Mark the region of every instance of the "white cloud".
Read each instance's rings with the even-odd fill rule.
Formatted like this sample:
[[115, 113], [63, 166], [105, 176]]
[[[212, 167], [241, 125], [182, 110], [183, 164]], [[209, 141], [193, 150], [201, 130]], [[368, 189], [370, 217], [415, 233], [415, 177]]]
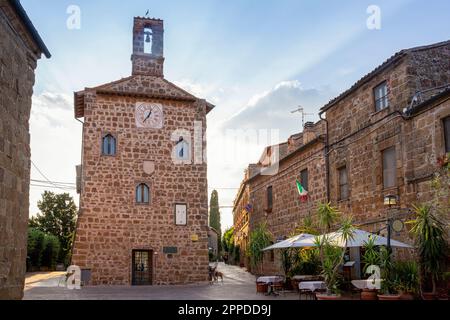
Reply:
[[[304, 88], [298, 80], [278, 82], [272, 89], [252, 95], [244, 108], [219, 126], [213, 126], [217, 123], [208, 122], [208, 179], [211, 191], [215, 188], [227, 187], [238, 188], [243, 177], [244, 171], [248, 164], [257, 162], [264, 148], [268, 145], [287, 140], [290, 135], [302, 131], [300, 114], [294, 114], [290, 113], [300, 105], [305, 108], [305, 112], [315, 114], [306, 118], [307, 121], [318, 121], [318, 110], [336, 94], [327, 88]], [[220, 205], [225, 206], [231, 206], [237, 190], [229, 190], [219, 189]], [[232, 209], [222, 209], [222, 230], [232, 225]], [[271, 138], [261, 135], [260, 132], [270, 133], [273, 129], [280, 134]], [[245, 134], [248, 139], [243, 139]]]
[[302, 131], [301, 118], [300, 114], [292, 114], [291, 111], [296, 110], [300, 104], [304, 108], [306, 113], [311, 113], [305, 119], [308, 121], [317, 121], [319, 108], [325, 104], [334, 94], [328, 89], [304, 88], [298, 80], [292, 81], [283, 81], [277, 84], [270, 90], [254, 95], [249, 101], [245, 107], [223, 124], [223, 128], [256, 129], [276, 129], [280, 130], [280, 138], [285, 140], [292, 134]]
[[[39, 95], [34, 95], [30, 120], [31, 146], [31, 159], [48, 178], [53, 181], [75, 183], [75, 166], [80, 163], [81, 155], [81, 124], [75, 120], [71, 101], [68, 95], [57, 93], [45, 92]], [[32, 186], [30, 188], [30, 215], [34, 215], [38, 212], [37, 205], [45, 188]], [[37, 180], [45, 180], [36, 169], [32, 165], [31, 172], [31, 178]], [[78, 197], [74, 190], [68, 193], [75, 197], [76, 204]], [[56, 189], [47, 189], [59, 193], [67, 192], [67, 191]]]

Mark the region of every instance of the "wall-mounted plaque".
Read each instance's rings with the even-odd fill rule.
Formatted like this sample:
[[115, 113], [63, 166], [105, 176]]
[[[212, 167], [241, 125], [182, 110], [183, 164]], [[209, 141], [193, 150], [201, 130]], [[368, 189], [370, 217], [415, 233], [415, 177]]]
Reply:
[[187, 205], [185, 204], [176, 204], [175, 207], [175, 224], [179, 226], [183, 226], [187, 225]]
[[176, 254], [177, 252], [177, 247], [163, 247], [163, 253], [166, 254]]

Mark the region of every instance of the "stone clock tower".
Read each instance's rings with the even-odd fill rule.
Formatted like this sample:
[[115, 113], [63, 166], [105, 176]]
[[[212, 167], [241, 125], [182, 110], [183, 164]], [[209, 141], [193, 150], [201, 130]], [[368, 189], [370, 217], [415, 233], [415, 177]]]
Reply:
[[80, 194], [80, 208], [71, 264], [81, 267], [84, 282], [93, 285], [128, 285], [179, 284], [207, 281], [208, 276], [207, 217], [207, 167], [205, 158], [206, 142], [204, 135], [206, 128], [206, 115], [215, 107], [204, 100], [197, 98], [164, 79], [163, 31], [163, 20], [135, 17], [134, 22], [133, 37], [132, 76], [75, 93], [75, 118], [83, 120], [82, 165], [77, 168], [77, 183]]

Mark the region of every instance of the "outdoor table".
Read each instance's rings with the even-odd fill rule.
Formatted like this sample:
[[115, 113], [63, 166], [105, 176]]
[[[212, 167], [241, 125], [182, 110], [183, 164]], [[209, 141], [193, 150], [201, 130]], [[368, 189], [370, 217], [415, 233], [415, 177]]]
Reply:
[[381, 286], [382, 279], [368, 279], [364, 280], [353, 280], [351, 281], [352, 285], [359, 289], [363, 290], [366, 289], [379, 289]]
[[298, 288], [299, 286], [299, 299], [301, 299], [302, 294], [305, 294], [307, 298], [308, 296], [312, 298], [313, 300], [316, 299], [314, 293], [315, 291], [320, 290], [326, 289], [326, 285], [324, 281], [304, 281], [299, 283]]
[[268, 291], [266, 295], [272, 295], [270, 294], [277, 295], [274, 291], [273, 285], [276, 284], [282, 283], [284, 281], [284, 277], [278, 276], [262, 276], [264, 277], [260, 277], [257, 279], [257, 283], [264, 283], [268, 285]]
[[306, 281], [315, 281], [320, 278], [320, 276], [314, 275], [295, 275], [297, 276], [293, 276], [292, 279], [299, 282]]
[[264, 283], [268, 284], [282, 282], [284, 281], [284, 278], [280, 276], [261, 276], [263, 277], [259, 277], [257, 280], [258, 283]]
[[326, 289], [326, 286], [324, 281], [304, 281], [299, 283], [299, 289], [302, 290], [307, 290], [313, 292], [317, 290], [321, 290]]

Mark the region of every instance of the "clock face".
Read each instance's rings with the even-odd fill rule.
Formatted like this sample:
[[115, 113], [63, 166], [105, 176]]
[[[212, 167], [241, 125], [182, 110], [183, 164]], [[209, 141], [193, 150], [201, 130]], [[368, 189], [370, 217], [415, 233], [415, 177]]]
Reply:
[[136, 119], [136, 124], [138, 128], [149, 128], [162, 129], [164, 120], [163, 107], [161, 104], [153, 103], [138, 102], [136, 105], [135, 115]]

